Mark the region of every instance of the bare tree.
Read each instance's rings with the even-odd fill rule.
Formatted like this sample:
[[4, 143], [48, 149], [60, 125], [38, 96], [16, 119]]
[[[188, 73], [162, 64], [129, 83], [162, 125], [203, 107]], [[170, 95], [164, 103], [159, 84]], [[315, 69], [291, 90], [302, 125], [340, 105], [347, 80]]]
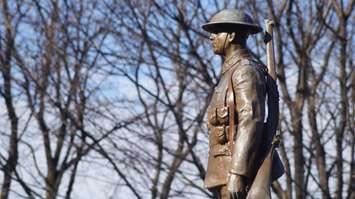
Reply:
[[[79, 163], [93, 148], [99, 142], [109, 134], [120, 128], [117, 120], [111, 127], [99, 125], [95, 119], [100, 113], [101, 106], [94, 104], [91, 100], [96, 94], [104, 77], [95, 73], [99, 70], [97, 49], [101, 46], [105, 36], [97, 23], [92, 23], [95, 13], [91, 12], [96, 4], [93, 0], [89, 5], [82, 2], [52, 1], [17, 1], [13, 16], [6, 1], [2, 1], [2, 10], [5, 16], [4, 25], [6, 36], [3, 41], [5, 47], [2, 56], [4, 88], [2, 95], [5, 101], [11, 125], [10, 137], [8, 149], [9, 154], [3, 167], [4, 175], [1, 198], [9, 198], [11, 180], [15, 179], [23, 189], [27, 197], [55, 198], [60, 195], [70, 198], [72, 192]], [[28, 114], [28, 118], [21, 118], [20, 124], [28, 126], [19, 137], [18, 133], [18, 116], [16, 115], [13, 98], [15, 96], [13, 82], [16, 82], [18, 99], [26, 107], [21, 107], [21, 112]], [[22, 156], [27, 153], [31, 154], [31, 169], [24, 167], [30, 163], [23, 161], [18, 163], [18, 151], [19, 143], [24, 149]], [[16, 31], [25, 28], [32, 33], [28, 35], [23, 35]], [[15, 190], [15, 194], [22, 196], [21, 191]], [[101, 133], [92, 131], [96, 128], [101, 129]], [[92, 78], [100, 82], [96, 83], [91, 82]], [[32, 186], [35, 181], [40, 186]], [[19, 35], [15, 40], [15, 32]], [[27, 173], [25, 178], [21, 173]], [[42, 166], [45, 160], [45, 167]]]
[[7, 115], [10, 125], [10, 134], [7, 136], [8, 140], [8, 152], [6, 156], [1, 153], [1, 161], [0, 161], [3, 172], [3, 181], [1, 189], [1, 193], [0, 198], [7, 198], [9, 194], [10, 189], [12, 180], [12, 176], [17, 164], [18, 160], [18, 116], [16, 112], [14, 99], [13, 88], [13, 82], [12, 78], [13, 68], [11, 64], [14, 45], [15, 41], [15, 37], [16, 31], [13, 26], [14, 21], [9, 9], [8, 2], [6, 1], [1, 1], [2, 15], [3, 18], [2, 23], [2, 34], [0, 50], [1, 50], [0, 58], [2, 78], [3, 80], [2, 87], [0, 92], [3, 99], [4, 99], [7, 111]]

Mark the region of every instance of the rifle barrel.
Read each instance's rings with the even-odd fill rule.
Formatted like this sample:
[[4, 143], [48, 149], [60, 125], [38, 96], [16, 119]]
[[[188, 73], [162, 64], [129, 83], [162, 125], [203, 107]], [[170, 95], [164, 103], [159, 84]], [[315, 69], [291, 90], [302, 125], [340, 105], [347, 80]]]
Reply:
[[267, 66], [269, 75], [276, 81], [277, 76], [276, 78], [275, 61], [274, 51], [273, 36], [273, 29], [274, 23], [272, 20], [266, 19], [265, 22], [266, 32], [265, 39], [266, 43], [267, 59]]

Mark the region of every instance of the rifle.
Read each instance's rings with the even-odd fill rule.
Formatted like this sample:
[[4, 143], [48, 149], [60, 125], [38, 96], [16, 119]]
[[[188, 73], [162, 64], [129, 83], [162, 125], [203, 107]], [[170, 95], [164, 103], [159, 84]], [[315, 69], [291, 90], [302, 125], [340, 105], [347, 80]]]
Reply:
[[267, 99], [268, 109], [268, 116], [267, 120], [266, 133], [267, 138], [272, 140], [267, 141], [271, 146], [267, 150], [266, 156], [258, 170], [253, 183], [250, 188], [248, 192], [247, 199], [263, 198], [267, 199], [271, 199], [270, 185], [272, 180], [271, 178], [273, 162], [274, 162], [275, 149], [277, 146], [279, 141], [279, 137], [276, 133], [279, 117], [279, 97], [277, 89], [277, 80], [275, 66], [274, 46], [273, 41], [273, 31], [274, 21], [266, 19], [265, 22], [266, 29], [265, 36], [266, 50], [267, 58], [268, 78], [267, 83], [268, 95]]

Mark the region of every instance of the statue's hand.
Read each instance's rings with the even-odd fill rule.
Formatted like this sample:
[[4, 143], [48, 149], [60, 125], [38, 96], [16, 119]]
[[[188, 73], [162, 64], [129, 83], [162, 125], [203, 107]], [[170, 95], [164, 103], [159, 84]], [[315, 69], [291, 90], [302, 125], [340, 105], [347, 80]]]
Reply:
[[246, 181], [244, 176], [236, 174], [230, 173], [228, 181], [227, 188], [229, 192], [230, 196], [231, 199], [245, 199], [246, 195]]

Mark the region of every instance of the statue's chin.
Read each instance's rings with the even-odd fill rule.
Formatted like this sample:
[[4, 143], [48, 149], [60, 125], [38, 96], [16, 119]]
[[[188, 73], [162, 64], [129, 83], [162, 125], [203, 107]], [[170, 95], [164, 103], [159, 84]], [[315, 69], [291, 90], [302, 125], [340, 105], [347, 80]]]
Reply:
[[216, 49], [213, 50], [216, 55], [222, 55], [222, 52]]

